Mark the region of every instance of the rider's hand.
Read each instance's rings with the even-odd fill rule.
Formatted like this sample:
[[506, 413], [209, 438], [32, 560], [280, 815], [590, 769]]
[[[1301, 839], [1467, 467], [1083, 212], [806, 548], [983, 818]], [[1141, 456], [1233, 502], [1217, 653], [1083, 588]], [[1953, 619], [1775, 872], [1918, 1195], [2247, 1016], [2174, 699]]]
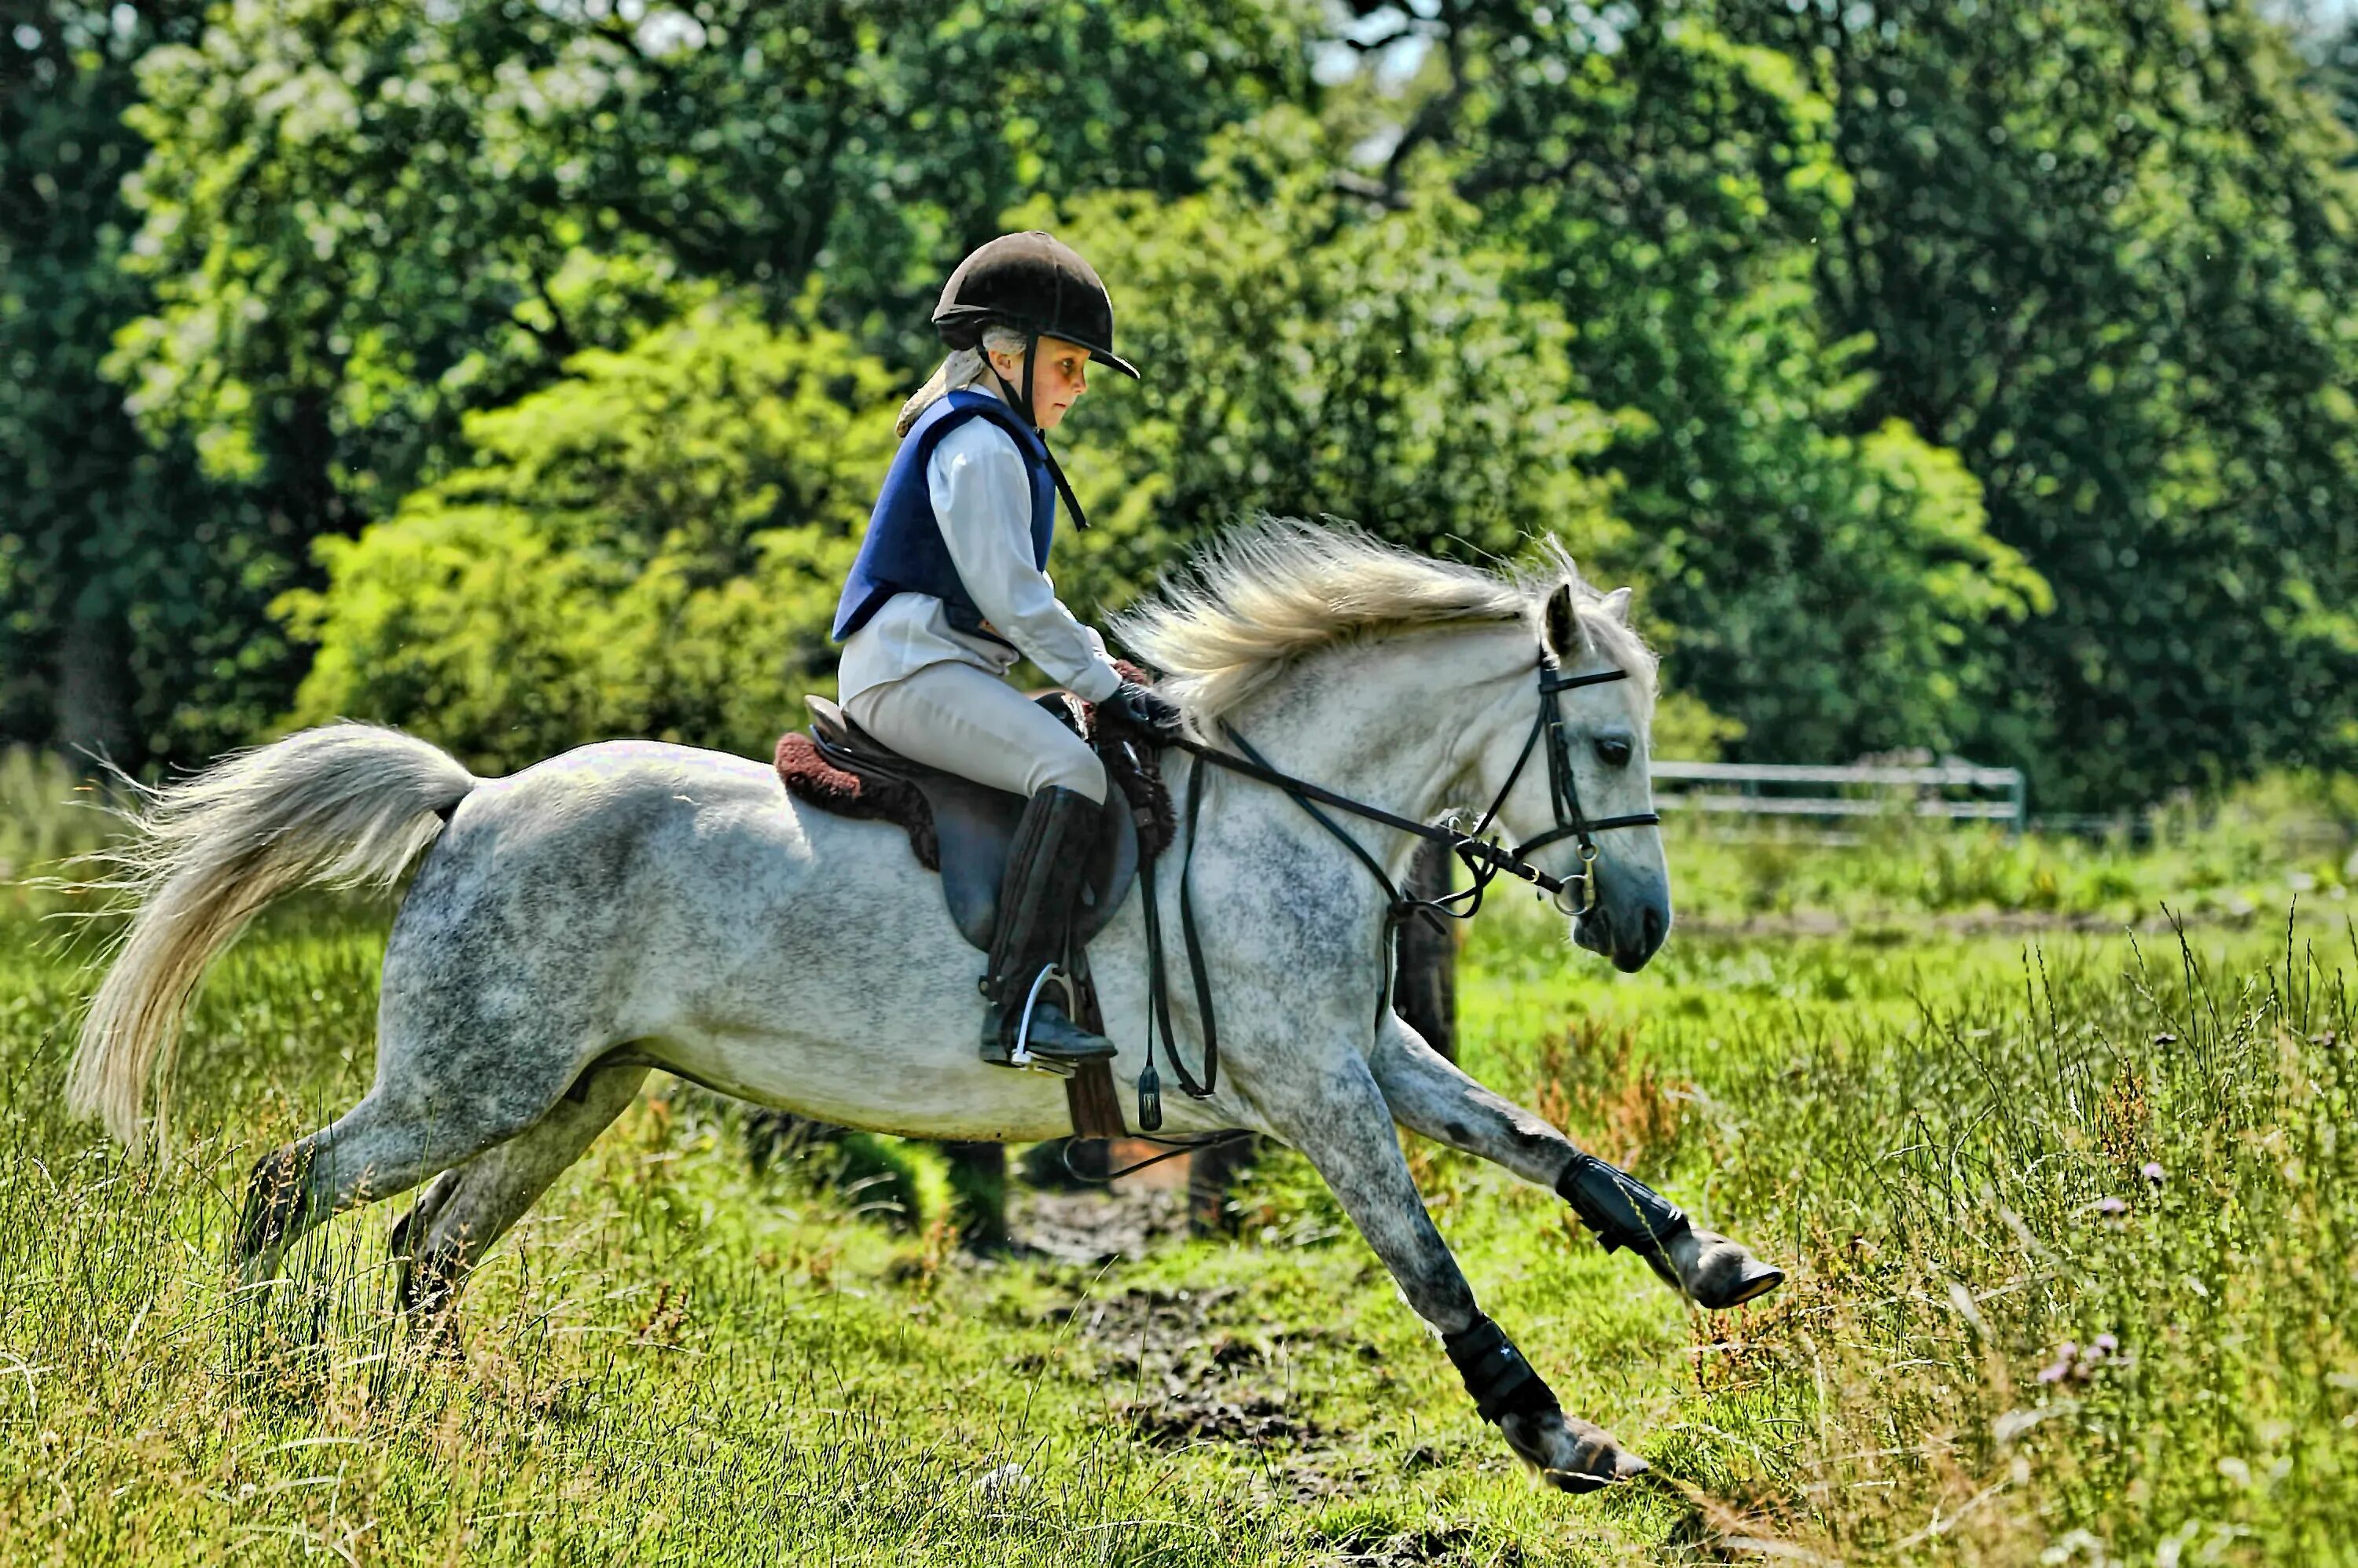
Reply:
[[1168, 741], [1183, 733], [1184, 719], [1179, 708], [1149, 687], [1134, 681], [1124, 681], [1115, 693], [1097, 706], [1099, 719], [1159, 741]]

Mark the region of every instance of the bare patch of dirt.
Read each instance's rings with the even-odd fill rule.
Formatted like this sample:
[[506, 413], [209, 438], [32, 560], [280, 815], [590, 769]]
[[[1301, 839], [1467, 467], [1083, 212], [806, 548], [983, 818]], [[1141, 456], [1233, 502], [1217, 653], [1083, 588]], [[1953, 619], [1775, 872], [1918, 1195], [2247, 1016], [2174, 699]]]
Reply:
[[1336, 1568], [1412, 1568], [1416, 1565], [1467, 1561], [1478, 1543], [1487, 1549], [1483, 1560], [1505, 1567], [1528, 1561], [1520, 1547], [1512, 1542], [1479, 1541], [1471, 1527], [1443, 1525], [1384, 1536], [1367, 1530], [1355, 1531], [1334, 1541]]
[[1158, 1242], [1184, 1238], [1188, 1229], [1184, 1190], [1138, 1186], [1125, 1183], [1111, 1188], [1070, 1192], [1010, 1191], [1010, 1233], [1019, 1245], [1062, 1262], [1096, 1265], [1120, 1257], [1141, 1257]]
[[[1403, 1453], [1376, 1452], [1361, 1444], [1347, 1442], [1312, 1446], [1291, 1454], [1272, 1456], [1258, 1493], [1264, 1501], [1299, 1508], [1364, 1498], [1407, 1474], [1450, 1465], [1482, 1464], [1477, 1452], [1444, 1460], [1440, 1449], [1422, 1444]], [[1347, 1552], [1371, 1553], [1391, 1549], [1391, 1541], [1360, 1530], [1336, 1541]], [[1365, 1558], [1370, 1563], [1393, 1561], [1379, 1555]], [[1341, 1561], [1355, 1563], [1361, 1559], [1347, 1555]]]
[[[1253, 1309], [1251, 1296], [1237, 1286], [1197, 1290], [1137, 1287], [1046, 1310], [1038, 1321], [1068, 1325], [1075, 1339], [1090, 1350], [1094, 1372], [1115, 1390], [1122, 1411], [1143, 1441], [1160, 1446], [1232, 1443], [1254, 1449], [1262, 1465], [1252, 1490], [1266, 1501], [1300, 1508], [1361, 1497], [1401, 1474], [1482, 1461], [1483, 1444], [1460, 1456], [1422, 1443], [1404, 1451], [1369, 1448], [1357, 1432], [1311, 1417], [1288, 1372], [1310, 1358], [1374, 1362], [1382, 1357], [1378, 1346], [1327, 1326], [1283, 1325]], [[1448, 1530], [1392, 1537], [1360, 1534], [1337, 1541], [1343, 1563], [1376, 1565], [1457, 1560]]]
[[1134, 1400], [1128, 1408], [1134, 1429], [1152, 1444], [1176, 1447], [1201, 1442], [1233, 1442], [1257, 1445], [1270, 1442], [1301, 1442], [1318, 1435], [1314, 1424], [1288, 1415], [1285, 1393], [1262, 1390], [1245, 1391], [1237, 1399], [1224, 1399], [1209, 1388], [1183, 1386], [1166, 1388], [1165, 1398]]
[[1201, 1442], [1300, 1445], [1319, 1442], [1329, 1433], [1296, 1411], [1271, 1339], [1238, 1323], [1229, 1304], [1240, 1292], [1233, 1286], [1199, 1291], [1139, 1289], [1050, 1310], [1048, 1321], [1069, 1323], [1082, 1339], [1096, 1346], [1100, 1372], [1109, 1382], [1132, 1390], [1122, 1408], [1137, 1431], [1150, 1443], [1169, 1447]]

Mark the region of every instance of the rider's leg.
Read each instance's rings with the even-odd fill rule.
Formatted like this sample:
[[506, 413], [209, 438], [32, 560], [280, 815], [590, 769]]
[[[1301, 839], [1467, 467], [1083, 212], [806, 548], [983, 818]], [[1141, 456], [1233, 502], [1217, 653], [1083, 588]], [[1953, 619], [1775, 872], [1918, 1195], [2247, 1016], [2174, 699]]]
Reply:
[[1103, 767], [1087, 743], [1015, 688], [974, 665], [947, 662], [926, 666], [902, 679], [861, 692], [845, 706], [853, 721], [903, 756], [1027, 798], [1053, 786], [1074, 791], [1098, 804], [1105, 799], [1107, 782]]
[[[1030, 803], [1012, 843], [1001, 889], [985, 994], [992, 1003], [984, 1020], [982, 1047], [986, 1058], [1001, 1060], [1010, 1040], [1008, 1024], [1020, 1017], [1042, 968], [1061, 959], [1075, 903], [1086, 880], [1108, 786], [1103, 766], [1084, 741], [1005, 683], [973, 666], [943, 663], [860, 695], [849, 708], [855, 723], [903, 755], [1028, 797]], [[1040, 991], [1027, 1039], [1032, 1053], [1056, 1060], [1079, 1061], [1112, 1056], [1116, 1047], [1069, 1019], [1059, 992], [1048, 987]]]
[[1774, 1290], [1784, 1275], [1755, 1259], [1738, 1242], [1693, 1225], [1650, 1188], [1582, 1151], [1542, 1119], [1486, 1088], [1442, 1057], [1401, 1021], [1390, 1017], [1380, 1030], [1370, 1066], [1397, 1121], [1415, 1131], [1487, 1160], [1565, 1196], [1610, 1246], [1628, 1245], [1671, 1286], [1710, 1310], [1728, 1308]]
[[[1071, 923], [1102, 819], [1102, 806], [1074, 790], [1051, 785], [1032, 797], [1011, 846], [1001, 885], [985, 988], [993, 1006], [983, 1025], [982, 1050], [987, 1059], [1002, 1060], [1020, 1032], [1031, 1053], [1064, 1061], [1091, 1061], [1115, 1055], [1113, 1044], [1072, 1021], [1055, 988], [1035, 986], [1046, 968], [1065, 961]], [[1028, 1028], [1021, 1023], [1025, 1008], [1032, 1009]]]

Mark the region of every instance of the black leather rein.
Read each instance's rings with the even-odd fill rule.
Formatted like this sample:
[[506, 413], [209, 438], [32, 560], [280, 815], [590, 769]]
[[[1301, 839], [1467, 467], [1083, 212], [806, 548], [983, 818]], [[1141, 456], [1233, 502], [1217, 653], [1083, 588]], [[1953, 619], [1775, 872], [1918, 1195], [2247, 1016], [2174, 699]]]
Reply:
[[[1167, 974], [1152, 859], [1143, 860], [1140, 871], [1149, 961], [1150, 1041], [1146, 1065], [1138, 1080], [1141, 1128], [1150, 1133], [1161, 1126], [1159, 1083], [1153, 1048], [1156, 1035], [1184, 1092], [1195, 1099], [1210, 1098], [1217, 1087], [1218, 1043], [1213, 1004], [1192, 904], [1191, 871], [1206, 765], [1213, 764], [1282, 790], [1365, 865], [1389, 896], [1376, 1021], [1390, 1006], [1393, 937], [1407, 919], [1466, 919], [1477, 913], [1489, 882], [1504, 871], [1547, 892], [1567, 915], [1585, 915], [1596, 905], [1595, 833], [1617, 828], [1659, 826], [1660, 815], [1650, 811], [1591, 820], [1581, 806], [1558, 695], [1567, 690], [1629, 678], [1622, 668], [1567, 676], [1544, 654], [1537, 666], [1540, 710], [1513, 769], [1471, 833], [1419, 821], [1355, 799], [1276, 769], [1231, 725], [1219, 725], [1234, 752], [1176, 736], [1167, 742], [1200, 760], [1190, 772], [1184, 807], [1186, 843], [1180, 871], [1180, 924], [1204, 1033], [1204, 1077], [1199, 1085], [1178, 1051], [1169, 1011]], [[1397, 887], [1378, 860], [1321, 808], [1322, 804], [1449, 848], [1470, 871], [1472, 886], [1434, 899], [1409, 897]], [[1484, 838], [1541, 741], [1545, 740], [1555, 827], [1512, 849]], [[1582, 867], [1569, 878], [1555, 878], [1530, 862], [1528, 854], [1570, 837], [1578, 841]]]

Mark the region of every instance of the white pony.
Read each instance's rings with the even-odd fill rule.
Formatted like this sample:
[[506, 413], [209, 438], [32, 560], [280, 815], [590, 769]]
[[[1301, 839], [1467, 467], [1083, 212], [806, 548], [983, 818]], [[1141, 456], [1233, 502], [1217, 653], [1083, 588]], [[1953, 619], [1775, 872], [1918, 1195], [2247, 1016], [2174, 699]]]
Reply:
[[[424, 740], [350, 722], [300, 732], [153, 795], [125, 858], [138, 906], [84, 1023], [69, 1085], [71, 1103], [135, 1149], [147, 1139], [146, 1090], [167, 1088], [183, 1014], [207, 967], [270, 899], [304, 883], [388, 884], [416, 866], [384, 952], [374, 1087], [334, 1123], [257, 1164], [239, 1235], [248, 1280], [267, 1280], [291, 1240], [335, 1211], [429, 1183], [395, 1234], [406, 1306], [438, 1312], [470, 1269], [637, 1095], [651, 1065], [827, 1122], [944, 1140], [1037, 1140], [1070, 1130], [1058, 1079], [984, 1064], [973, 1047], [982, 955], [964, 943], [900, 827], [824, 814], [790, 799], [768, 764], [679, 746], [622, 741], [587, 746], [498, 781], [478, 778]], [[1598, 596], [1558, 556], [1541, 575], [1499, 575], [1402, 553], [1354, 532], [1271, 519], [1233, 532], [1120, 628], [1206, 739], [1226, 719], [1281, 770], [1422, 821], [1499, 797], [1498, 825], [1520, 843], [1558, 826], [1547, 768], [1525, 768], [1544, 668], [1629, 677], [1563, 691], [1561, 718], [1579, 799], [1598, 817], [1647, 811], [1653, 659], [1627, 624], [1628, 589]], [[1295, 1147], [1318, 1169], [1515, 1451], [1568, 1490], [1634, 1476], [1645, 1465], [1591, 1423], [1571, 1418], [1477, 1304], [1412, 1184], [1394, 1121], [1558, 1189], [1586, 1158], [1548, 1124], [1473, 1082], [1376, 1001], [1384, 978], [1386, 898], [1366, 870], [1278, 788], [1212, 769], [1191, 874], [1228, 1068], [1213, 1098], [1169, 1100], [1169, 1131], [1254, 1129]], [[1578, 942], [1634, 970], [1660, 946], [1671, 916], [1660, 833], [1650, 827], [1600, 837], [1595, 906], [1575, 923]], [[1090, 947], [1120, 1082], [1140, 1072], [1148, 1036], [1148, 973], [1137, 897]], [[1650, 1260], [1673, 1287], [1708, 1306], [1747, 1299], [1781, 1279], [1729, 1239], [1679, 1221]], [[1399, 881], [1418, 843], [1409, 833], [1346, 816], [1347, 830]], [[1173, 987], [1182, 1048], [1201, 1051], [1189, 985]], [[1180, 878], [1158, 879], [1163, 925], [1175, 929]], [[1576, 849], [1563, 841], [1536, 857], [1568, 876]], [[1166, 753], [1175, 789], [1195, 762]]]

